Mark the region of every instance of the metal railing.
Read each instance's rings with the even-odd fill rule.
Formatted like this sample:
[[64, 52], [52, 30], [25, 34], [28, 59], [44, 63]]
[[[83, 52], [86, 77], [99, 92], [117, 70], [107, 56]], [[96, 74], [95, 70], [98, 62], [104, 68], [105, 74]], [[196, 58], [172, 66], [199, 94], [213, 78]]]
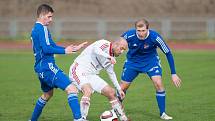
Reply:
[[[49, 28], [52, 32], [55, 39], [91, 39], [112, 38], [121, 35], [125, 31], [132, 27], [134, 23], [138, 18], [131, 19], [125, 18], [110, 18], [106, 19], [102, 18], [58, 18], [54, 20], [54, 22]], [[169, 39], [177, 39], [181, 40], [184, 39], [188, 40], [191, 39], [215, 39], [215, 18], [207, 18], [203, 17], [195, 18], [183, 18], [152, 18], [148, 19], [150, 23], [150, 28], [158, 31], [164, 38]], [[29, 38], [31, 30], [35, 20], [31, 19], [0, 19], [0, 38], [15, 38], [20, 37]]]

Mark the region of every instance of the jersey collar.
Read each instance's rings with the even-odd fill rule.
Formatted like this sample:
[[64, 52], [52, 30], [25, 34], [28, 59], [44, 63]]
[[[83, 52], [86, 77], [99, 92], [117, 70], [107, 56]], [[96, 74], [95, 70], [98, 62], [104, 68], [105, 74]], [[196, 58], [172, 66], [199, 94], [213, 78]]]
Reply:
[[112, 42], [110, 43], [109, 54], [110, 56], [114, 56], [114, 54], [112, 48]]
[[150, 31], [148, 29], [146, 37], [143, 39], [139, 37], [137, 33], [136, 34], [138, 38], [138, 39], [143, 40], [147, 39], [150, 33]]
[[38, 23], [44, 26], [41, 22], [37, 21], [35, 22]]

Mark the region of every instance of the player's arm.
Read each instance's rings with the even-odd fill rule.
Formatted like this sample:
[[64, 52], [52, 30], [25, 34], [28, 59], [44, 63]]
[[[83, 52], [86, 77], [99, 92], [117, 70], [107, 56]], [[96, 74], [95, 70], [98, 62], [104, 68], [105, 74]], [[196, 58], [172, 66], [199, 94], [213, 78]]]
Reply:
[[52, 46], [52, 47], [60, 49], [65, 49], [65, 47], [57, 45], [52, 41], [50, 41], [50, 42]]
[[84, 42], [78, 45], [70, 45], [65, 48], [63, 47], [58, 46], [52, 41], [54, 40], [50, 40], [48, 35], [48, 31], [46, 27], [44, 27], [40, 33], [39, 35], [42, 48], [44, 53], [51, 54], [68, 54], [73, 53], [79, 50], [87, 44], [87, 42]]
[[163, 37], [157, 36], [156, 41], [157, 45], [162, 51], [166, 56], [166, 57], [168, 61], [169, 66], [171, 71], [172, 79], [173, 82], [176, 87], [180, 87], [181, 80], [180, 79], [176, 73], [175, 65], [173, 56], [170, 49], [169, 48], [162, 38]]
[[53, 47], [51, 43], [52, 43], [51, 40], [49, 40], [48, 32], [47, 27], [42, 27], [39, 32], [39, 36], [40, 44], [44, 53], [49, 54], [65, 54], [65, 49], [63, 48], [59, 48]]
[[110, 79], [114, 85], [115, 89], [116, 88], [120, 95], [122, 99], [126, 96], [125, 95], [120, 86], [117, 80], [117, 78], [113, 68], [114, 68], [114, 65], [112, 64], [106, 68], [106, 70], [108, 74]]
[[65, 49], [65, 53], [68, 54], [77, 52], [79, 50], [87, 44], [87, 42], [84, 42], [78, 45], [74, 45], [72, 44], [66, 47], [67, 48], [60, 46], [57, 45], [52, 41], [49, 41], [53, 43], [51, 43], [52, 47], [60, 49]]

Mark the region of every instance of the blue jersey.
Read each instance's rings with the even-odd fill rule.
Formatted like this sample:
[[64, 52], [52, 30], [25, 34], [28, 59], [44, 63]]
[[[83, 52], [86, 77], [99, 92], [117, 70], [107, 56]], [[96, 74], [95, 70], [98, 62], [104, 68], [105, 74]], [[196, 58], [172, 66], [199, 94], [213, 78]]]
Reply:
[[159, 47], [166, 56], [169, 64], [170, 65], [171, 73], [173, 74], [177, 73], [175, 71], [174, 61], [171, 52], [169, 48], [160, 35], [156, 32], [152, 30], [149, 30], [147, 35], [144, 40], [139, 39], [137, 34], [136, 33], [136, 29], [131, 29], [129, 30], [123, 34], [122, 33], [122, 37], [123, 37], [127, 40], [129, 49], [127, 53], [127, 59], [126, 63], [130, 65], [135, 66], [141, 68], [149, 67], [151, 64], [153, 67], [153, 64], [158, 62], [159, 60], [158, 54], [157, 51], [157, 47]]
[[[32, 42], [32, 46], [35, 58], [35, 63], [34, 68], [36, 72], [37, 72], [42, 69], [47, 69], [45, 68], [53, 69], [52, 67], [56, 66], [55, 65], [54, 54], [65, 54], [65, 48], [61, 47], [56, 45], [52, 39], [51, 35], [48, 29], [47, 30], [47, 26], [45, 26], [38, 22], [36, 22], [32, 30], [31, 36]], [[54, 69], [53, 71], [55, 71]]]

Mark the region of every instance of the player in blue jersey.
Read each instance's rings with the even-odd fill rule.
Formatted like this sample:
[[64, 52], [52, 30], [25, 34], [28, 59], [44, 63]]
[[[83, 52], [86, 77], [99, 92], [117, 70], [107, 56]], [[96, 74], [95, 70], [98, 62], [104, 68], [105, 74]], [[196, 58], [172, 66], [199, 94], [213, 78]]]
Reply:
[[37, 121], [44, 107], [48, 101], [52, 97], [54, 92], [54, 88], [59, 88], [67, 93], [68, 97], [68, 102], [73, 114], [74, 121], [86, 121], [81, 117], [80, 107], [77, 94], [78, 91], [74, 85], [72, 85], [70, 79], [64, 74], [62, 70], [59, 69], [55, 63], [54, 54], [70, 54], [77, 51], [81, 48], [86, 44], [86, 42], [81, 44], [77, 46], [73, 45], [71, 45], [65, 48], [60, 46], [56, 45], [52, 39], [51, 35], [47, 27], [52, 21], [53, 13], [54, 13], [53, 9], [49, 5], [43, 4], [38, 7], [37, 12], [37, 21], [34, 26], [32, 30], [32, 34], [31, 34], [33, 53], [34, 51], [35, 62], [34, 69], [40, 81], [41, 87], [43, 93], [42, 95], [37, 101], [33, 112], [30, 121]]
[[129, 49], [127, 53], [127, 59], [125, 62], [124, 67], [121, 78], [122, 79], [120, 85], [123, 91], [126, 91], [135, 78], [137, 77], [139, 73], [145, 73], [149, 76], [153, 83], [156, 90], [156, 97], [158, 105], [160, 112], [160, 118], [165, 120], [169, 120], [173, 118], [169, 116], [165, 113], [165, 97], [166, 95], [164, 87], [162, 83], [162, 69], [160, 64], [160, 60], [158, 56], [157, 50], [157, 47], [161, 49], [164, 54], [165, 54], [169, 64], [171, 72], [172, 81], [176, 87], [180, 87], [181, 81], [177, 74], [176, 73], [173, 57], [169, 48], [162, 38], [156, 31], [152, 30], [149, 29], [149, 24], [147, 20], [143, 19], [139, 20], [135, 23], [135, 28], [129, 30], [123, 34], [121, 35], [127, 40]]

